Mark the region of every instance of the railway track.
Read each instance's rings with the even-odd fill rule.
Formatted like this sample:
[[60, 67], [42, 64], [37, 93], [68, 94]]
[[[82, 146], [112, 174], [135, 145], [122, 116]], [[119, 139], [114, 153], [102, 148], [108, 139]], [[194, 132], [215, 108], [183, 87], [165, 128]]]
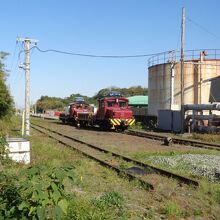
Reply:
[[[197, 140], [193, 140], [181, 138], [175, 137], [170, 137], [172, 138], [172, 142], [175, 144], [189, 145], [195, 147], [209, 149], [220, 151], [220, 144], [219, 144], [204, 142]], [[169, 137], [164, 135], [158, 134], [153, 134], [148, 132], [144, 132], [135, 130], [128, 130], [124, 132], [125, 134], [130, 135], [146, 138], [155, 140], [164, 141], [165, 138], [167, 138]], [[47, 118], [45, 119], [52, 120], [57, 120], [55, 119]]]
[[[69, 147], [98, 162], [102, 165], [106, 167], [110, 168], [116, 171], [116, 172], [125, 176], [130, 180], [138, 180], [145, 189], [154, 189], [154, 184], [149, 181], [149, 177], [152, 178], [162, 178], [161, 180], [169, 178], [176, 179], [181, 185], [182, 183], [195, 186], [199, 186], [198, 181], [170, 172], [136, 160], [131, 158], [102, 148], [102, 147], [94, 145], [78, 139], [71, 136], [66, 135], [57, 131], [49, 129], [43, 126], [38, 124], [32, 123], [31, 127], [36, 130], [44, 134], [45, 134], [63, 144]], [[74, 144], [77, 142], [80, 146], [80, 147]], [[123, 166], [120, 165], [123, 164]]]
[[[220, 144], [219, 144], [204, 142], [196, 140], [185, 139], [183, 138], [171, 137], [172, 139], [172, 143], [185, 145], [189, 145], [195, 147], [209, 149], [216, 150], [220, 151]], [[125, 132], [125, 134], [130, 135], [146, 138], [155, 140], [164, 141], [165, 138], [168, 138], [168, 136], [166, 136], [158, 134], [154, 134], [147, 132], [143, 132], [135, 130], [129, 130]]]

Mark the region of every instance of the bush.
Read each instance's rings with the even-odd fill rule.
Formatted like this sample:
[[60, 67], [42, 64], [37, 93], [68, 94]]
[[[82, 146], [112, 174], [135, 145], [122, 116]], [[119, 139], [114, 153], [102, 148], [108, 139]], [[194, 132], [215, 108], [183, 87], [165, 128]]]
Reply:
[[1, 177], [0, 182], [0, 219], [16, 218], [17, 219], [60, 219], [65, 216], [66, 216], [69, 204], [67, 197], [64, 190], [64, 179], [67, 177], [72, 180], [74, 176], [72, 170], [74, 168], [70, 167], [52, 168], [48, 170], [48, 168], [44, 166], [32, 166], [27, 169], [23, 170], [18, 177], [11, 177], [7, 174], [3, 173], [0, 174]]
[[174, 203], [170, 201], [169, 201], [162, 210], [162, 213], [167, 215], [168, 216], [177, 216], [181, 214], [181, 213], [177, 205]]
[[99, 208], [111, 207], [122, 208], [123, 204], [124, 204], [124, 200], [123, 196], [119, 193], [114, 191], [110, 192], [109, 192], [103, 195], [99, 198], [94, 200], [94, 205], [98, 207]]
[[[13, 101], [8, 89], [5, 82], [6, 80], [6, 72], [4, 68], [4, 64], [0, 62], [0, 119], [11, 115], [13, 111]], [[7, 55], [6, 53], [1, 52], [2, 59], [4, 59]]]
[[118, 219], [116, 220], [123, 219], [127, 219], [127, 217], [123, 211], [124, 200], [123, 196], [119, 193], [114, 191], [106, 193], [105, 194], [98, 198], [94, 199], [90, 201], [84, 199], [80, 199], [80, 198], [72, 200], [71, 205], [69, 209], [68, 216], [68, 218], [76, 220], [99, 220]]
[[7, 142], [5, 138], [1, 137], [0, 138], [0, 163], [4, 164], [5, 163], [9, 163], [10, 161], [9, 157], [8, 156], [8, 152], [9, 152], [7, 148], [8, 143]]

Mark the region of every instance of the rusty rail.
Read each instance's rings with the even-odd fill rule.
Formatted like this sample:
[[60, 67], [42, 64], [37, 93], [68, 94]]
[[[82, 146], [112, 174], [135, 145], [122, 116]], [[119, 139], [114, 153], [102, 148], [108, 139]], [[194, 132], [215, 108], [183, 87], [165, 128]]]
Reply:
[[[181, 138], [175, 137], [170, 137], [172, 138], [172, 142], [178, 144], [189, 145], [195, 147], [208, 149], [215, 150], [219, 151], [220, 149], [220, 144], [211, 143], [199, 141], [197, 140], [193, 140]], [[125, 134], [130, 135], [146, 138], [151, 139], [162, 141], [165, 141], [163, 140], [169, 136], [167, 136], [158, 134], [154, 134], [147, 132], [142, 132], [135, 130], [129, 130], [125, 132]]]
[[[182, 176], [166, 170], [156, 167], [146, 163], [141, 162], [126, 156], [104, 149], [103, 148], [83, 141], [73, 137], [71, 137], [60, 132], [45, 128], [45, 127], [40, 125], [34, 124], [34, 127], [32, 124], [32, 128], [37, 129], [35, 126], [37, 126], [44, 129], [61, 136], [79, 143], [82, 144], [86, 145], [89, 147], [107, 154], [111, 154], [113, 156], [124, 160], [125, 161], [130, 162], [139, 166], [146, 169], [150, 169], [154, 171], [155, 173], [171, 178], [178, 180], [180, 183], [184, 183], [189, 185], [198, 186], [199, 186], [199, 182], [195, 180], [187, 177]], [[116, 167], [112, 167], [113, 169], [119, 173], [122, 173], [126, 175], [130, 179], [136, 179], [148, 188], [153, 189], [153, 186], [149, 183], [146, 182], [140, 178]], [[100, 161], [100, 159], [96, 158], [92, 155], [87, 155], [87, 153], [82, 153], [91, 158], [94, 159], [99, 162], [99, 163], [108, 167], [109, 167], [113, 166], [105, 161]], [[75, 149], [77, 150], [81, 152], [79, 149]]]

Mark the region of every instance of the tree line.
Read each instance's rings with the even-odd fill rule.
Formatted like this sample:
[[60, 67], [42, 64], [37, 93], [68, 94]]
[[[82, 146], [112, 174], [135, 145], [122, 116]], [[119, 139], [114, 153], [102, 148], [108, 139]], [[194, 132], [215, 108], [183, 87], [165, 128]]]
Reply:
[[6, 84], [6, 78], [7, 74], [5, 68], [4, 61], [6, 57], [9, 54], [2, 52], [0, 52], [1, 59], [0, 60], [0, 120], [11, 115], [14, 109], [13, 106], [13, 100], [11, 96], [8, 88]]
[[6, 72], [4, 63], [8, 53], [2, 52], [0, 50], [0, 148], [1, 146], [1, 137], [5, 135], [10, 126], [11, 122], [11, 116], [13, 115], [14, 109], [14, 103], [9, 91], [9, 90], [6, 84], [7, 70]]
[[47, 110], [61, 110], [70, 103], [74, 101], [76, 97], [84, 97], [84, 100], [90, 104], [94, 104], [97, 105], [97, 99], [107, 95], [110, 91], [117, 91], [121, 93], [124, 97], [128, 97], [138, 95], [148, 95], [148, 89], [141, 86], [134, 86], [127, 88], [121, 88], [113, 86], [112, 87], [104, 88], [98, 91], [95, 95], [91, 97], [83, 95], [78, 93], [76, 94], [72, 94], [68, 97], [62, 98], [57, 97], [41, 96], [41, 98], [37, 101], [36, 106], [37, 104], [37, 112], [41, 112], [41, 113]]

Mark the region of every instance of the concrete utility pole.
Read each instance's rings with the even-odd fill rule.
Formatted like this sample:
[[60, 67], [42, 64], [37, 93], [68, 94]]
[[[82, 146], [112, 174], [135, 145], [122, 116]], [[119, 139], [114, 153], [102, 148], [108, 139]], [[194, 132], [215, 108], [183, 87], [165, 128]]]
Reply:
[[39, 41], [33, 39], [27, 38], [17, 38], [17, 42], [22, 42], [24, 43], [25, 51], [24, 49], [25, 55], [25, 61], [24, 65], [25, 75], [25, 131], [24, 135], [27, 136], [31, 135], [30, 134], [30, 44], [35, 44]]
[[182, 11], [182, 15], [181, 32], [181, 133], [184, 133], [184, 123], [185, 119], [184, 104], [184, 46], [185, 30], [185, 9], [183, 6]]

